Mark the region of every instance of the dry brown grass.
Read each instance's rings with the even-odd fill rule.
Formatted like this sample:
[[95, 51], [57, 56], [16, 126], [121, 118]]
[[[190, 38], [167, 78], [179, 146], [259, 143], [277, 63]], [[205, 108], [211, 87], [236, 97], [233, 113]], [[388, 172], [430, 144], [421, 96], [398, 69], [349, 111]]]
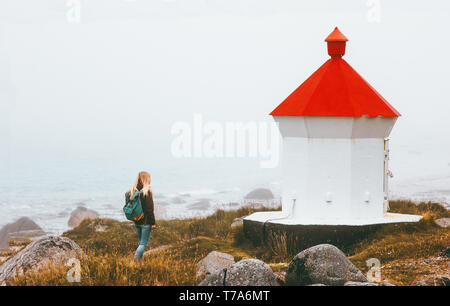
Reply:
[[428, 258], [433, 262], [438, 258], [440, 265], [447, 268], [447, 277], [450, 273], [450, 262], [447, 257], [441, 256], [443, 251], [450, 247], [450, 230], [447, 228], [442, 228], [436, 225], [434, 220], [439, 218], [450, 217], [450, 212], [438, 204], [428, 203], [421, 203], [417, 205], [410, 201], [393, 201], [390, 205], [392, 212], [422, 215], [424, 216], [421, 221], [416, 223], [390, 224], [384, 226], [378, 231], [353, 247], [350, 258], [353, 263], [365, 273], [368, 269], [365, 262], [370, 258], [375, 258], [379, 259], [382, 265], [382, 274], [391, 282], [398, 285], [409, 285], [420, 279], [426, 279], [438, 276], [442, 274], [440, 269], [434, 269], [428, 265], [411, 265], [411, 262], [419, 263]]
[[411, 285], [418, 281], [431, 279], [443, 276], [449, 276], [450, 264], [448, 258], [439, 256], [437, 257], [430, 257], [414, 259], [406, 259], [394, 260], [382, 265], [381, 267], [382, 277], [385, 281], [388, 281], [396, 285]]
[[[79, 243], [87, 255], [81, 262], [82, 275], [80, 283], [67, 283], [66, 274], [69, 268], [61, 266], [51, 266], [41, 271], [19, 276], [12, 281], [12, 285], [195, 285], [196, 263], [213, 249], [231, 254], [238, 260], [245, 258], [258, 258], [266, 262], [277, 271], [285, 271], [290, 260], [288, 241], [282, 237], [275, 244], [268, 247], [256, 247], [244, 236], [242, 227], [233, 229], [230, 226], [234, 218], [250, 214], [255, 210], [244, 208], [236, 211], [219, 211], [210, 217], [184, 220], [162, 221], [158, 222], [158, 229], [152, 233], [150, 248], [171, 244], [170, 249], [146, 256], [141, 264], [135, 264], [132, 259], [136, 245], [134, 227], [130, 223], [104, 219], [98, 219], [94, 221], [85, 221], [78, 227], [63, 234]], [[449, 212], [436, 204], [424, 203], [419, 205], [405, 201], [393, 201], [391, 205], [391, 211], [405, 213], [425, 215], [424, 219], [418, 223], [386, 225], [366, 239], [352, 246], [348, 252], [351, 260], [363, 271], [367, 271], [366, 262], [369, 258], [378, 258], [382, 265], [382, 278], [399, 285], [407, 285], [419, 279], [425, 279], [444, 272], [449, 258], [437, 260], [437, 264], [429, 265], [420, 264], [425, 258], [437, 258], [442, 251], [449, 246], [450, 238], [449, 230], [441, 228], [434, 223], [434, 219], [449, 216]], [[97, 225], [108, 226], [105, 232], [99, 232], [95, 230]], [[415, 262], [414, 266], [407, 266]]]
[[114, 256], [110, 255], [100, 256], [88, 256], [81, 260], [81, 278], [79, 283], [71, 283], [66, 278], [69, 268], [62, 265], [57, 266], [53, 265], [48, 266], [46, 269], [18, 276], [9, 285], [47, 285], [51, 286], [70, 285], [97, 286], [141, 286], [150, 285], [154, 286], [165, 285], [188, 285], [194, 283], [195, 279], [195, 262], [192, 260], [181, 259], [178, 255], [167, 252], [162, 252], [151, 256], [145, 256], [141, 263], [134, 263], [132, 256]]
[[[120, 222], [108, 219], [85, 220], [78, 227], [63, 234], [78, 243], [87, 255], [81, 262], [81, 283], [69, 283], [66, 278], [68, 267], [54, 265], [40, 271], [18, 276], [9, 284], [14, 285], [89, 285], [93, 286], [122, 285], [195, 285], [196, 263], [213, 250], [225, 252], [233, 255], [237, 260], [258, 256], [251, 247], [248, 251], [243, 247], [237, 246], [234, 237], [242, 237], [238, 240], [243, 244], [242, 229], [233, 229], [229, 226], [235, 218], [247, 215], [257, 211], [249, 207], [233, 211], [226, 211], [220, 210], [208, 217], [183, 220], [159, 221], [157, 230], [153, 231], [149, 248], [170, 244], [171, 249], [145, 256], [141, 264], [133, 263], [133, 256], [137, 243], [134, 226], [129, 222]], [[97, 231], [98, 226], [106, 227], [106, 231]]]

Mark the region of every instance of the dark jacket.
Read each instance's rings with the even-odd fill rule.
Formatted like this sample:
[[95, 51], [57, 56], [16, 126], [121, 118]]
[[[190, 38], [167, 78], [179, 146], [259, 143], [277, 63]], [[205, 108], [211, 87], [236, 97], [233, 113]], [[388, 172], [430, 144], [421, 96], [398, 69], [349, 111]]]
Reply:
[[[145, 196], [142, 192], [140, 195], [141, 203], [144, 215], [144, 218], [138, 221], [135, 221], [136, 224], [145, 225], [156, 225], [155, 221], [153, 195], [151, 191], [146, 195]], [[130, 192], [128, 190], [125, 195], [126, 199], [130, 198], [129, 197]]]

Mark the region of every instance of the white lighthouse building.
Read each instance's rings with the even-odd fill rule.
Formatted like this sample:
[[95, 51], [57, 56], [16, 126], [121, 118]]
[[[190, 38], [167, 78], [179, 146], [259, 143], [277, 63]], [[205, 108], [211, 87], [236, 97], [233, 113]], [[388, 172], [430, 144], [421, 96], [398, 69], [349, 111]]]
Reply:
[[388, 137], [400, 113], [392, 106], [343, 59], [348, 39], [336, 28], [326, 39], [330, 58], [278, 106], [270, 114], [279, 125], [283, 145], [282, 164], [283, 169], [282, 188], [282, 212], [262, 212], [251, 215], [245, 220], [286, 224], [317, 225], [362, 225], [397, 222], [412, 222], [420, 220], [420, 216], [387, 213], [388, 199], [388, 162], [389, 156]]

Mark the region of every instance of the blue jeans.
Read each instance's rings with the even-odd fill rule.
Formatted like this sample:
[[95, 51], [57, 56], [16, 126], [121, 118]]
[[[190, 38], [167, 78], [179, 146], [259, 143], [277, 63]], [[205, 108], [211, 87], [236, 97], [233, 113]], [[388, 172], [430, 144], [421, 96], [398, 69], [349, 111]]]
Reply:
[[142, 259], [144, 251], [148, 244], [150, 239], [152, 230], [151, 229], [151, 225], [143, 225], [135, 224], [136, 231], [139, 244], [138, 248], [137, 248], [135, 253], [134, 258], [135, 261], [139, 261]]

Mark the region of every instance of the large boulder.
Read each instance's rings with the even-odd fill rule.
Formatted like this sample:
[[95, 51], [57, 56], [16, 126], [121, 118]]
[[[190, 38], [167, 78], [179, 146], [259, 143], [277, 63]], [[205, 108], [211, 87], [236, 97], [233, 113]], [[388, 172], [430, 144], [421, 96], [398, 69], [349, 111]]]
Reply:
[[67, 237], [52, 236], [48, 237], [42, 238], [31, 243], [13, 257], [0, 266], [0, 285], [7, 285], [10, 280], [16, 275], [29, 272], [29, 271], [38, 270], [51, 263], [60, 264], [70, 258], [82, 256], [82, 250], [76, 243]]
[[245, 259], [233, 264], [231, 267], [220, 270], [213, 273], [204, 279], [198, 286], [278, 286], [279, 284], [276, 276], [268, 265], [261, 261], [256, 259]]
[[225, 286], [225, 275], [226, 269], [222, 269], [224, 270], [219, 270], [205, 278], [204, 280], [199, 283], [199, 286]]
[[264, 188], [257, 188], [248, 193], [244, 198], [250, 200], [269, 200], [274, 199], [274, 196], [271, 190]]
[[368, 281], [365, 275], [348, 260], [344, 253], [335, 246], [328, 244], [322, 244], [307, 249], [301, 252], [294, 257], [289, 265], [286, 277], [286, 285], [307, 285], [317, 283], [328, 285], [344, 285], [347, 281], [364, 282]]
[[206, 277], [218, 271], [231, 267], [235, 262], [234, 257], [228, 254], [215, 251], [212, 251], [204, 258], [198, 262], [197, 267], [197, 276], [196, 274], [197, 281], [203, 280]]
[[11, 238], [18, 239], [25, 239], [33, 237], [40, 236], [44, 235], [45, 233], [40, 226], [35, 223], [34, 221], [27, 217], [23, 217], [12, 223], [5, 225], [0, 231], [0, 250], [4, 250], [8, 248], [8, 243]]
[[99, 217], [99, 214], [95, 211], [85, 208], [87, 207], [79, 206], [73, 211], [72, 212], [70, 217], [68, 221], [68, 225], [73, 228], [78, 226], [83, 220], [88, 219], [95, 219]]
[[246, 259], [238, 262], [229, 268], [227, 271], [225, 279], [225, 284], [228, 286], [277, 286], [278, 284], [277, 279], [272, 270], [268, 265], [261, 261], [256, 259]]

